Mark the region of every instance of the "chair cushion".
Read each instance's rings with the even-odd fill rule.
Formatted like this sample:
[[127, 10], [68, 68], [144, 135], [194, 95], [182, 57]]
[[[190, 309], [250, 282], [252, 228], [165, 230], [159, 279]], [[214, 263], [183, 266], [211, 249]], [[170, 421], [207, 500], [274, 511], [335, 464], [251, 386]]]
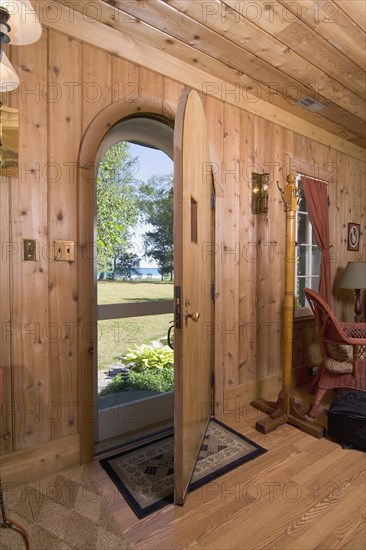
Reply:
[[353, 369], [353, 365], [352, 362], [348, 361], [340, 362], [330, 357], [326, 359], [325, 365], [328, 371], [338, 374], [348, 374], [352, 373]]
[[353, 357], [353, 353], [352, 346], [348, 345], [335, 343], [331, 343], [327, 342], [326, 345], [327, 354], [333, 359], [338, 362], [352, 362]]
[[328, 356], [325, 363], [327, 370], [336, 374], [347, 374], [352, 373], [353, 369], [353, 365], [352, 346], [348, 345], [326, 342], [326, 348]]

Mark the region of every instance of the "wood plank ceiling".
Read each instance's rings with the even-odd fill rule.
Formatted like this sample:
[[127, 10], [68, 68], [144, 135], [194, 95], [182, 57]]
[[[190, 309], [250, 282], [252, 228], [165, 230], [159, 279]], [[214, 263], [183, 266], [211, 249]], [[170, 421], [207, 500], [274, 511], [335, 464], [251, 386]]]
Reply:
[[[365, 100], [366, 4], [364, 0], [137, 0], [95, 0], [91, 2], [77, 2], [71, 0], [57, 2], [80, 12], [90, 24], [93, 19], [105, 26], [107, 32], [111, 27], [121, 33], [121, 40], [127, 35], [196, 67], [226, 83], [225, 93], [237, 96], [249, 102], [255, 102], [258, 98], [310, 122], [355, 145], [366, 147]], [[309, 97], [326, 107], [318, 112], [311, 112], [296, 102]], [[93, 43], [98, 46], [98, 32]]]

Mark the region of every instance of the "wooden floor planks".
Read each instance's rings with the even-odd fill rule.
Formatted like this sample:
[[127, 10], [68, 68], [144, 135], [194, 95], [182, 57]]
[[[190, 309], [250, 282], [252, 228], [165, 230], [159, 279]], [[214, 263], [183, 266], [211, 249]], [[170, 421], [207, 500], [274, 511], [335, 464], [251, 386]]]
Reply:
[[[356, 450], [344, 450], [337, 444], [325, 438], [318, 440], [287, 424], [266, 435], [258, 433], [254, 427], [258, 411], [248, 409], [248, 414], [242, 416], [228, 415], [225, 420], [228, 425], [266, 448], [268, 452], [252, 461], [243, 465], [188, 495], [184, 508], [171, 505], [142, 520], [138, 520], [96, 460], [89, 466], [94, 480], [99, 485], [108, 502], [110, 509], [124, 533], [135, 549], [154, 550], [208, 549], [247, 550], [261, 549], [296, 550], [324, 549], [363, 550], [366, 542], [366, 454]], [[324, 416], [319, 419], [324, 423]]]

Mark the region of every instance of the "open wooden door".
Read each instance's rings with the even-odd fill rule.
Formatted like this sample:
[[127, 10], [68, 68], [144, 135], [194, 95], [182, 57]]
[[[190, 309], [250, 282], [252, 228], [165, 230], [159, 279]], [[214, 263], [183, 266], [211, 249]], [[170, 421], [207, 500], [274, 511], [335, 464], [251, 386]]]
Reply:
[[175, 310], [174, 359], [175, 365], [174, 426], [175, 449], [174, 460], [174, 499], [177, 504], [183, 504], [203, 437], [213, 408], [212, 394], [214, 314], [213, 298], [214, 268], [214, 229], [213, 186], [205, 115], [199, 95], [195, 91], [185, 91], [181, 96], [175, 124], [174, 139], [174, 264]]

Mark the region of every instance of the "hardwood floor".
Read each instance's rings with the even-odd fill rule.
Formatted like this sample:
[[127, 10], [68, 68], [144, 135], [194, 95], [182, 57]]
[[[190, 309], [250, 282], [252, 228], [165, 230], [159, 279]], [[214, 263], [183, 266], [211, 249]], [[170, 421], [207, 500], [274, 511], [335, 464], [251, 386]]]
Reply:
[[[344, 450], [337, 444], [326, 438], [318, 440], [287, 424], [266, 435], [255, 431], [255, 421], [265, 415], [249, 406], [226, 417], [224, 421], [233, 428], [266, 448], [268, 452], [256, 459], [239, 467], [203, 487], [189, 494], [183, 507], [170, 505], [142, 520], [138, 520], [96, 459], [89, 467], [94, 480], [98, 483], [118, 524], [129, 539], [133, 548], [150, 550], [211, 549], [245, 550], [264, 549], [288, 550], [332, 549], [363, 550], [366, 546], [366, 453], [354, 450]], [[322, 411], [318, 419], [322, 424], [326, 420]]]

